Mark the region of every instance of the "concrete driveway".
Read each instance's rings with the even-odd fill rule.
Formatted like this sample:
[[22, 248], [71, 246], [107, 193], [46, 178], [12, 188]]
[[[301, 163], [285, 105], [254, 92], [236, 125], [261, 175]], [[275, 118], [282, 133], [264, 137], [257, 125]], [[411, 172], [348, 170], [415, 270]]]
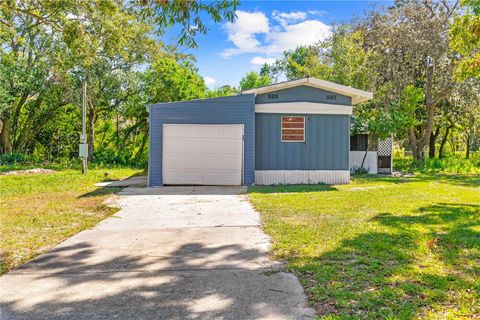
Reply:
[[172, 187], [159, 189], [126, 188], [117, 199], [123, 210], [102, 222], [93, 229], [84, 231], [70, 238], [47, 253], [0, 278], [1, 319], [311, 319], [314, 311], [307, 307], [303, 290], [295, 276], [281, 271], [281, 265], [271, 261], [266, 254], [270, 242], [259, 227], [259, 217], [239, 188], [191, 187]]

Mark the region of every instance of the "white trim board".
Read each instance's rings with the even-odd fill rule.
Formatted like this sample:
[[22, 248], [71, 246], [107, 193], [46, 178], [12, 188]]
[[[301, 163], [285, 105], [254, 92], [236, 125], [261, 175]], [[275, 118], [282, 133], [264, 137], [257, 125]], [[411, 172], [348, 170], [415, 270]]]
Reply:
[[347, 115], [351, 115], [353, 110], [353, 106], [320, 103], [304, 102], [287, 102], [283, 103], [277, 103], [255, 104], [255, 113], [275, 113], [298, 114], [328, 114]]
[[241, 92], [246, 94], [250, 93], [261, 94], [303, 85], [309, 86], [329, 91], [351, 97], [352, 99], [352, 104], [354, 105], [373, 99], [373, 93], [346, 86], [331, 82], [310, 77], [305, 78], [283, 82], [271, 85], [248, 90]]
[[255, 170], [255, 184], [260, 185], [292, 184], [316, 184], [320, 183], [331, 184], [348, 184], [350, 181], [350, 170]]

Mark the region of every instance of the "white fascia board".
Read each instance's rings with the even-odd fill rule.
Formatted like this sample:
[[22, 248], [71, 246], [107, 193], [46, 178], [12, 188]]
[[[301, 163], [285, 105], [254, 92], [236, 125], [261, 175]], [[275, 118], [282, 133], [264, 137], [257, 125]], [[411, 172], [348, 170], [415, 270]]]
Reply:
[[255, 107], [255, 113], [274, 113], [297, 114], [327, 114], [348, 115], [352, 114], [353, 107], [345, 105], [339, 105], [319, 103], [303, 102], [290, 102], [286, 103], [278, 103], [256, 104]]
[[352, 97], [352, 105], [367, 101], [373, 98], [373, 94], [374, 93], [346, 86], [331, 82], [310, 77], [289, 81], [258, 88], [248, 90], [241, 92], [246, 94], [248, 93], [261, 94], [275, 91], [294, 87], [302, 85], [305, 85], [333, 92], [347, 96]]
[[297, 86], [304, 84], [307, 84], [309, 78], [303, 78], [301, 79], [293, 80], [265, 86], [244, 91], [242, 91], [242, 94], [248, 94], [252, 93], [257, 94], [261, 94], [270, 92], [280, 90]]

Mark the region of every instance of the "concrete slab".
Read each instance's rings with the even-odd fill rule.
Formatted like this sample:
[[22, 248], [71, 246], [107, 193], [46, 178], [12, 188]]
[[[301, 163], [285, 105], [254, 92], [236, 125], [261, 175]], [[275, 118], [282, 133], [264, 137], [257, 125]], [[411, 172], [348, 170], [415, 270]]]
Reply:
[[40, 257], [0, 278], [1, 319], [264, 319], [312, 319], [314, 311], [307, 307], [303, 290], [295, 276], [282, 271], [281, 264], [268, 259], [269, 238], [260, 230], [260, 218], [243, 194], [243, 188], [195, 187], [171, 187], [159, 189], [128, 188], [121, 192], [118, 201], [121, 211], [97, 225], [94, 229], [81, 232]]
[[128, 187], [146, 187], [147, 183], [147, 177], [145, 176], [135, 176], [122, 180], [118, 180], [106, 181], [94, 184], [96, 185], [94, 186], [101, 187], [123, 188]]

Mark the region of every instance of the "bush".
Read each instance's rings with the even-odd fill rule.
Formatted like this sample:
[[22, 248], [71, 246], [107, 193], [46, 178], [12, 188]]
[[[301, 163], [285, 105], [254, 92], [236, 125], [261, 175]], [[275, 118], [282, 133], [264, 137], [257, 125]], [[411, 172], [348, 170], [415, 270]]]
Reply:
[[9, 165], [20, 164], [25, 163], [30, 161], [30, 160], [29, 156], [23, 153], [17, 152], [10, 152], [12, 153], [0, 154], [0, 165]]
[[359, 175], [365, 175], [369, 174], [369, 168], [354, 167], [352, 170], [352, 174]]
[[422, 173], [448, 173], [457, 174], [476, 173], [480, 173], [480, 152], [472, 152], [469, 159], [465, 159], [464, 154], [453, 154], [441, 159], [435, 158], [432, 159], [428, 158], [423, 162], [419, 163], [414, 160], [413, 157], [407, 156], [398, 156], [394, 157], [394, 170], [403, 172]]

